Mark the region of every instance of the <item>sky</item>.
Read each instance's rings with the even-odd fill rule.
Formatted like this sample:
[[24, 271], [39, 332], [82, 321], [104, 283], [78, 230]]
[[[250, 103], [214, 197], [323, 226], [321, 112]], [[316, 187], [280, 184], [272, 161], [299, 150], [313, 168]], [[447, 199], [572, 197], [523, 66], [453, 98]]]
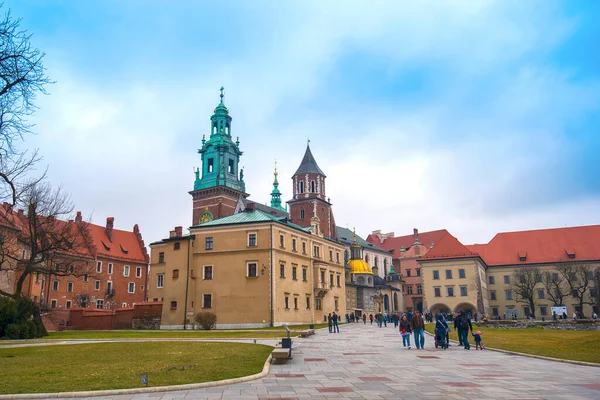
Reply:
[[43, 50], [48, 75], [55, 81], [37, 101], [39, 109], [33, 118], [35, 135], [25, 138], [22, 148], [39, 148], [51, 183], [65, 189], [85, 218], [103, 226], [107, 216], [115, 217], [115, 228], [130, 230], [137, 223], [147, 244], [165, 237], [174, 226], [190, 227], [194, 168], [200, 166], [201, 138], [210, 131], [209, 119], [219, 100], [219, 87], [225, 86], [225, 103], [232, 117], [232, 136], [239, 136], [246, 187], [252, 201], [269, 202], [276, 159], [283, 200], [291, 199], [291, 178], [304, 154], [307, 140], [320, 167], [327, 175], [326, 183], [337, 225], [353, 228], [364, 238], [375, 229], [402, 235], [445, 228], [464, 243], [487, 243], [497, 232], [600, 224], [600, 55], [598, 51], [600, 2], [546, 1], [293, 1], [97, 1], [5, 0], [2, 12], [9, 9], [31, 36], [32, 45]]

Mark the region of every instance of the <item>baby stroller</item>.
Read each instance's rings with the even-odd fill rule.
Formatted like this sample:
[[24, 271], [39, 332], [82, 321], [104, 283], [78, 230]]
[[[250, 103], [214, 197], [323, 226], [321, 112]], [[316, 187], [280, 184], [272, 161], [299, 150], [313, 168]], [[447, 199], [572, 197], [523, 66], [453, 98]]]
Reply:
[[435, 348], [441, 347], [442, 349], [443, 347], [443, 343], [440, 336], [437, 333], [435, 336]]

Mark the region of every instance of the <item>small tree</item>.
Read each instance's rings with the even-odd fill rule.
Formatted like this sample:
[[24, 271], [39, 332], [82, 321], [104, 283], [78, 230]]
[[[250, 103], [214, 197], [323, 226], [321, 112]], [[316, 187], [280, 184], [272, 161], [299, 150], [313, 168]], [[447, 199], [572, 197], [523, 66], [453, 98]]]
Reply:
[[200, 312], [196, 314], [195, 319], [196, 322], [202, 329], [206, 330], [210, 330], [215, 328], [217, 319], [217, 315], [211, 312]]
[[548, 298], [552, 301], [554, 306], [564, 306], [564, 298], [568, 296], [570, 292], [569, 288], [561, 274], [557, 272], [545, 271], [542, 275], [542, 283], [545, 289]]
[[524, 303], [528, 305], [533, 318], [535, 318], [535, 297], [536, 291], [535, 289], [540, 277], [540, 270], [536, 267], [522, 267], [512, 273], [510, 281], [510, 289], [516, 294], [515, 299], [517, 302]]
[[570, 291], [571, 296], [578, 300], [580, 310], [583, 312], [583, 304], [592, 304], [592, 298], [589, 289], [591, 280], [588, 279], [593, 272], [593, 267], [589, 264], [585, 263], [563, 262], [557, 266], [558, 271], [564, 279]]

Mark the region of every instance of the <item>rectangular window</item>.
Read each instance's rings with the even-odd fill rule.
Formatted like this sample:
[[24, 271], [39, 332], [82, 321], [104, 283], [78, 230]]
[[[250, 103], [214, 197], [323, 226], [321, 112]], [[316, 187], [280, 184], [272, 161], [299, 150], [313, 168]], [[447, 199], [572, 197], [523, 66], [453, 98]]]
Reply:
[[545, 290], [543, 289], [538, 289], [537, 291], [538, 295], [538, 299], [544, 299], [545, 297]]
[[101, 273], [102, 271], [102, 263], [101, 261], [97, 261], [96, 269], [96, 273]]
[[129, 265], [125, 265], [124, 268], [123, 272], [123, 276], [128, 277], [130, 273], [130, 267]]
[[208, 173], [212, 173], [214, 170], [214, 160], [213, 158], [209, 158], [208, 160], [207, 167], [207, 171]]
[[543, 316], [547, 316], [548, 314], [547, 306], [540, 306], [540, 314]]
[[330, 249], [329, 252], [329, 261], [333, 261], [333, 250]]
[[208, 250], [212, 250], [213, 248], [213, 237], [206, 237], [205, 240], [205, 249]]
[[454, 287], [447, 287], [447, 296], [450, 297], [454, 297]]
[[142, 267], [136, 267], [136, 277], [140, 278], [141, 276], [142, 278]]
[[313, 256], [317, 258], [320, 258], [320, 251], [319, 246], [315, 245], [313, 248]]
[[54, 280], [53, 283], [53, 289], [54, 291], [58, 291], [59, 289], [59, 282], [58, 280]]
[[180, 250], [180, 244], [182, 243], [178, 242], [175, 242], [174, 245], [173, 249], [176, 250], [174, 251]]
[[297, 268], [296, 266], [292, 266], [292, 278], [293, 280], [297, 280]]
[[406, 269], [406, 277], [411, 277], [411, 269]]
[[96, 302], [96, 308], [99, 309], [103, 309], [104, 307], [104, 300], [102, 299], [97, 299]]
[[421, 275], [421, 270], [422, 269], [418, 268], [416, 270], [416, 276], [420, 277]]
[[285, 296], [284, 299], [284, 303], [285, 309], [289, 309], [289, 296]]
[[284, 264], [280, 264], [280, 278], [285, 278], [285, 266]]
[[334, 284], [334, 275], [332, 274], [330, 274], [330, 288], [333, 288]]
[[158, 263], [164, 263], [165, 261], [164, 252], [160, 252], [159, 255], [159, 259]]
[[306, 298], [306, 308], [309, 309], [310, 309], [310, 298], [308, 295]]
[[336, 298], [334, 298], [334, 308], [337, 312], [339, 309], [339, 300], [336, 296]]
[[179, 271], [178, 269], [174, 269], [172, 272], [172, 278], [175, 279], [179, 278]]
[[296, 252], [297, 250], [297, 240], [294, 238], [292, 238], [292, 251]]
[[467, 296], [467, 286], [461, 286], [460, 288], [460, 292], [461, 296]]
[[68, 282], [67, 287], [67, 292], [73, 292], [73, 286], [74, 286], [73, 282]]
[[212, 308], [212, 295], [210, 294], [203, 294], [203, 308]]
[[588, 271], [587, 274], [587, 279], [590, 280], [594, 280], [594, 272], [592, 271]]
[[446, 270], [445, 273], [446, 279], [452, 279], [452, 270]]
[[541, 283], [542, 281], [542, 274], [537, 274], [536, 277], [536, 281], [537, 283]]
[[96, 280], [95, 283], [95, 290], [100, 290], [100, 280]]
[[497, 300], [496, 293], [496, 291], [492, 291], [488, 292], [490, 293], [490, 300], [495, 300], [493, 301]]
[[72, 301], [71, 300], [67, 300], [66, 303], [66, 309], [70, 309], [72, 305]]
[[504, 278], [504, 284], [510, 284], [510, 276], [508, 275], [504, 275], [503, 280]]
[[467, 277], [466, 276], [465, 269], [460, 269], [458, 270], [459, 274], [459, 278], [463, 279]]
[[336, 276], [337, 282], [337, 287], [341, 287], [341, 276], [339, 275]]
[[285, 248], [285, 238], [283, 234], [280, 234], [280, 238], [279, 236], [280, 241], [279, 246], [280, 244], [280, 248]]
[[108, 274], [111, 275], [112, 275], [113, 271], [113, 265], [112, 263], [108, 263]]
[[510, 290], [506, 290], [505, 292], [505, 296], [506, 300], [512, 300], [512, 291]]
[[315, 299], [315, 307], [317, 310], [321, 310], [322, 309], [321, 304], [321, 299], [317, 299], [319, 298]]
[[497, 317], [498, 315], [499, 317], [499, 308], [497, 307], [492, 307], [492, 311], [493, 315]]
[[306, 249], [306, 242], [302, 242], [302, 252], [303, 254], [307, 254]]
[[433, 279], [435, 280], [439, 280], [439, 271], [437, 270], [433, 270]]
[[303, 267], [302, 276], [302, 280], [306, 282], [307, 280], [307, 268], [305, 267]]
[[112, 281], [108, 281], [107, 284], [107, 294], [110, 295], [112, 290]]
[[157, 277], [157, 288], [163, 288], [164, 284], [164, 274], [158, 274]]
[[247, 264], [248, 272], [248, 277], [257, 277], [257, 264], [255, 263], [249, 263]]
[[439, 287], [435, 287], [434, 290], [434, 297], [441, 297], [441, 288]]
[[407, 294], [412, 295], [413, 293], [413, 286], [411, 285], [407, 285], [406, 288], [407, 290]]
[[553, 282], [557, 282], [558, 280], [558, 273], [552, 273], [552, 280]]
[[248, 236], [248, 246], [251, 247], [256, 247], [257, 245], [257, 237], [256, 233], [250, 233]]
[[53, 309], [57, 308], [57, 300], [51, 300], [51, 308]]
[[128, 285], [128, 293], [134, 293], [135, 291], [135, 283], [131, 282]]
[[495, 284], [495, 277], [493, 276], [489, 276], [488, 278], [489, 284]]
[[298, 298], [296, 297], [294, 297], [294, 309], [297, 310], [298, 310]]
[[211, 266], [204, 266], [204, 280], [212, 280], [213, 278], [213, 267]]
[[176, 310], [177, 308], [177, 301], [171, 301], [170, 309], [172, 310]]
[[417, 284], [419, 285], [416, 285], [417, 290], [417, 294], [423, 294], [423, 288], [421, 284]]
[[88, 282], [88, 274], [84, 274], [83, 277], [83, 282]]

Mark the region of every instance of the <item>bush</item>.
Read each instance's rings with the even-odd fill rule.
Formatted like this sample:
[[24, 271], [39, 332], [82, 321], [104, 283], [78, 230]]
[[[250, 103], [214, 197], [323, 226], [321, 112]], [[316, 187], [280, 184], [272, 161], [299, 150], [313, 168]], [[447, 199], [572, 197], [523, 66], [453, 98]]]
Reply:
[[31, 320], [27, 322], [28, 334], [29, 332], [29, 338], [33, 339], [38, 337], [37, 334], [37, 324], [32, 320]]
[[17, 324], [11, 324], [6, 327], [5, 332], [5, 338], [8, 339], [20, 339], [21, 331], [21, 325]]
[[49, 336], [49, 335], [41, 319], [34, 319], [33, 321], [36, 325], [37, 328], [36, 337], [40, 337]]
[[211, 312], [201, 312], [197, 314], [196, 313], [195, 319], [196, 323], [203, 329], [206, 330], [210, 330], [215, 328], [217, 319], [217, 315]]
[[0, 338], [13, 339], [24, 339], [47, 336], [47, 332], [40, 318], [33, 318], [36, 307], [34, 303], [27, 297], [20, 297], [16, 299], [4, 296], [0, 296]]

